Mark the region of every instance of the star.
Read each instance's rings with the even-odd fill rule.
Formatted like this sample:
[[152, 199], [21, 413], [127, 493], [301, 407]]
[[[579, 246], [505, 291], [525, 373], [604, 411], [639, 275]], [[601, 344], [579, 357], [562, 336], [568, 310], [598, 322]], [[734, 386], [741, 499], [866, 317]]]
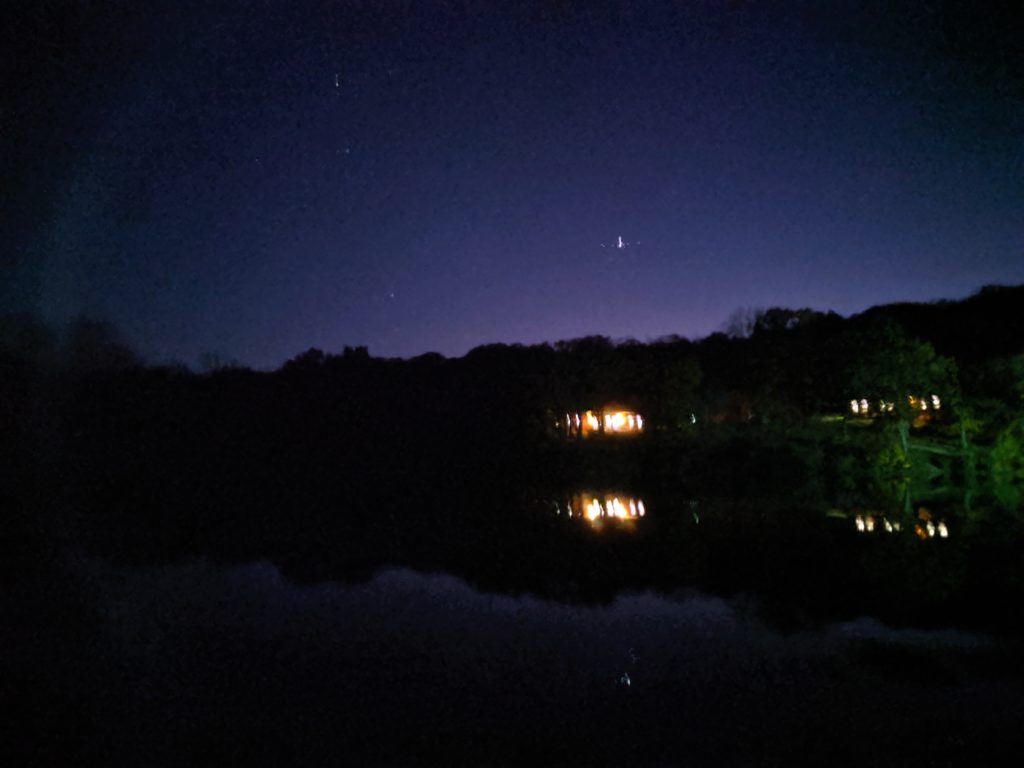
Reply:
[[622, 235], [618, 235], [616, 240], [611, 246], [607, 246], [605, 243], [601, 243], [601, 248], [610, 247], [620, 250], [623, 249], [633, 244], [629, 241], [625, 241]]

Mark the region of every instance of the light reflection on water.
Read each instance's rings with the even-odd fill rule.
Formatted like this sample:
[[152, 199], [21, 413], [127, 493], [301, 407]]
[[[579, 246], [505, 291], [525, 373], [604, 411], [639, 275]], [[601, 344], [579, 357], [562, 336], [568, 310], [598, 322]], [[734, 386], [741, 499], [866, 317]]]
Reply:
[[579, 491], [571, 496], [563, 508], [562, 504], [557, 505], [557, 512], [572, 518], [585, 520], [597, 527], [604, 521], [627, 523], [635, 522], [647, 514], [646, 506], [641, 498], [626, 493], [611, 491], [604, 492], [590, 491]]
[[[555, 503], [556, 514], [573, 519], [585, 521], [595, 528], [599, 528], [604, 524], [633, 526], [648, 514], [648, 508], [640, 496], [618, 490], [599, 490], [590, 489], [574, 491], [571, 496], [565, 497]], [[834, 510], [826, 516], [844, 518], [851, 523], [855, 531], [862, 534], [899, 534], [906, 524], [896, 517], [890, 517], [879, 511], [855, 510], [847, 513], [840, 510]], [[908, 529], [921, 540], [950, 538], [951, 533], [946, 521], [935, 515], [922, 506]], [[701, 517], [696, 512], [698, 501], [692, 498], [686, 502], [689, 517], [697, 524], [701, 523]]]

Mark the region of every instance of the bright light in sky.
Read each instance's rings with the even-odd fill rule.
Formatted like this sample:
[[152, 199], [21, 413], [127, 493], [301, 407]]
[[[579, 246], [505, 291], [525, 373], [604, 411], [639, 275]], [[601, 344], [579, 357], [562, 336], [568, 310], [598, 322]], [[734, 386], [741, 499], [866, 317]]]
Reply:
[[[567, 5], [556, 11], [503, 6], [328, 4], [313, 12], [287, 4], [220, 3], [207, 7], [157, 1], [123, 9], [123, 19], [90, 16], [45, 49], [75, 51], [67, 61], [30, 48], [14, 52], [28, 75], [18, 93], [26, 119], [10, 141], [23, 157], [7, 176], [20, 193], [10, 216], [20, 261], [2, 297], [60, 320], [83, 312], [110, 318], [150, 357], [190, 361], [211, 349], [256, 366], [273, 366], [311, 346], [368, 345], [375, 355], [460, 354], [484, 342], [536, 342], [593, 334], [644, 339], [669, 334], [706, 336], [740, 306], [801, 306], [851, 313], [885, 301], [964, 297], [985, 283], [1024, 283], [1024, 175], [1019, 172], [1024, 103], [1012, 97], [1011, 43], [995, 20], [973, 11], [922, 20], [900, 6], [882, 13], [857, 5], [633, 2], [620, 9]], [[612, 285], [630, 311], [595, 311], [595, 300]]]

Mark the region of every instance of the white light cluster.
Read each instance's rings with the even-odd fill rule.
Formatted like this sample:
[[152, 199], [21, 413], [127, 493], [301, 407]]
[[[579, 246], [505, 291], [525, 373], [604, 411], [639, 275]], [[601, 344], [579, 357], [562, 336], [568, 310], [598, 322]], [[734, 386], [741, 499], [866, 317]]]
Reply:
[[856, 528], [859, 532], [869, 533], [873, 532], [878, 528], [889, 533], [898, 532], [900, 529], [900, 522], [892, 522], [883, 517], [876, 518], [874, 515], [865, 515], [857, 514], [854, 520]]
[[[902, 529], [899, 521], [891, 521], [884, 517], [876, 517], [872, 515], [857, 514], [854, 519], [856, 530], [863, 533], [871, 533], [878, 529], [890, 533], [898, 532]], [[929, 519], [920, 524], [914, 526], [914, 532], [922, 539], [935, 538], [949, 538], [949, 529], [943, 520], [934, 523]]]
[[[933, 394], [928, 398], [919, 398], [912, 395], [907, 395], [907, 400], [911, 408], [925, 411], [930, 410], [939, 410], [941, 406], [941, 400], [938, 395]], [[849, 400], [849, 407], [851, 412], [856, 415], [865, 416], [871, 415], [871, 408], [867, 398]], [[880, 400], [878, 406], [878, 413], [891, 413], [894, 409], [894, 403], [890, 401]]]

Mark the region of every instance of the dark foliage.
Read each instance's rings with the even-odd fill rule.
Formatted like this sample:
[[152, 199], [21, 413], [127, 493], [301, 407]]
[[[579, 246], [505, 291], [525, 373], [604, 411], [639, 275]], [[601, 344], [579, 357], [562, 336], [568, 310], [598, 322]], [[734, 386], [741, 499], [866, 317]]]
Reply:
[[[1021, 413], [1020, 322], [1009, 308], [1024, 299], [1024, 288], [987, 289], [964, 302], [880, 307], [851, 319], [805, 310], [770, 309], [758, 314], [746, 336], [714, 335], [697, 343], [674, 337], [645, 344], [590, 337], [548, 345], [488, 345], [455, 360], [431, 353], [409, 360], [374, 359], [365, 347], [345, 348], [340, 355], [310, 348], [271, 373], [212, 363], [199, 375], [182, 367], [144, 367], [108, 325], [82, 319], [61, 338], [31, 316], [7, 317], [0, 326], [2, 457], [14, 481], [7, 484], [8, 536], [4, 559], [8, 581], [42, 566], [63, 541], [120, 561], [154, 562], [198, 555], [234, 560], [270, 558], [296, 579], [359, 578], [388, 563], [454, 571], [491, 588], [603, 600], [625, 587], [695, 585], [725, 593], [751, 589], [800, 614], [819, 615], [864, 610], [926, 620], [956, 604], [972, 620], [970, 596], [997, 572], [1005, 588], [1020, 590], [1019, 571], [999, 554], [980, 559], [971, 548], [998, 528], [1014, 536], [1017, 465], [1014, 425]], [[958, 537], [938, 560], [919, 563], [912, 521], [882, 559], [844, 524], [823, 518], [826, 509], [873, 509], [897, 516], [911, 496], [933, 507], [945, 505]], [[949, 406], [900, 447], [893, 430], [911, 419], [901, 411], [866, 422], [844, 418], [852, 387], [889, 376], [897, 387], [931, 387], [938, 370]], [[582, 487], [642, 490], [654, 512], [643, 526], [588, 537], [554, 513], [556, 501]], [[630, 439], [565, 440], [554, 427], [562, 413], [604, 406], [613, 401], [648, 414], [646, 434]], [[905, 583], [944, 583], [940, 592], [886, 591], [902, 569], [920, 572]]]

